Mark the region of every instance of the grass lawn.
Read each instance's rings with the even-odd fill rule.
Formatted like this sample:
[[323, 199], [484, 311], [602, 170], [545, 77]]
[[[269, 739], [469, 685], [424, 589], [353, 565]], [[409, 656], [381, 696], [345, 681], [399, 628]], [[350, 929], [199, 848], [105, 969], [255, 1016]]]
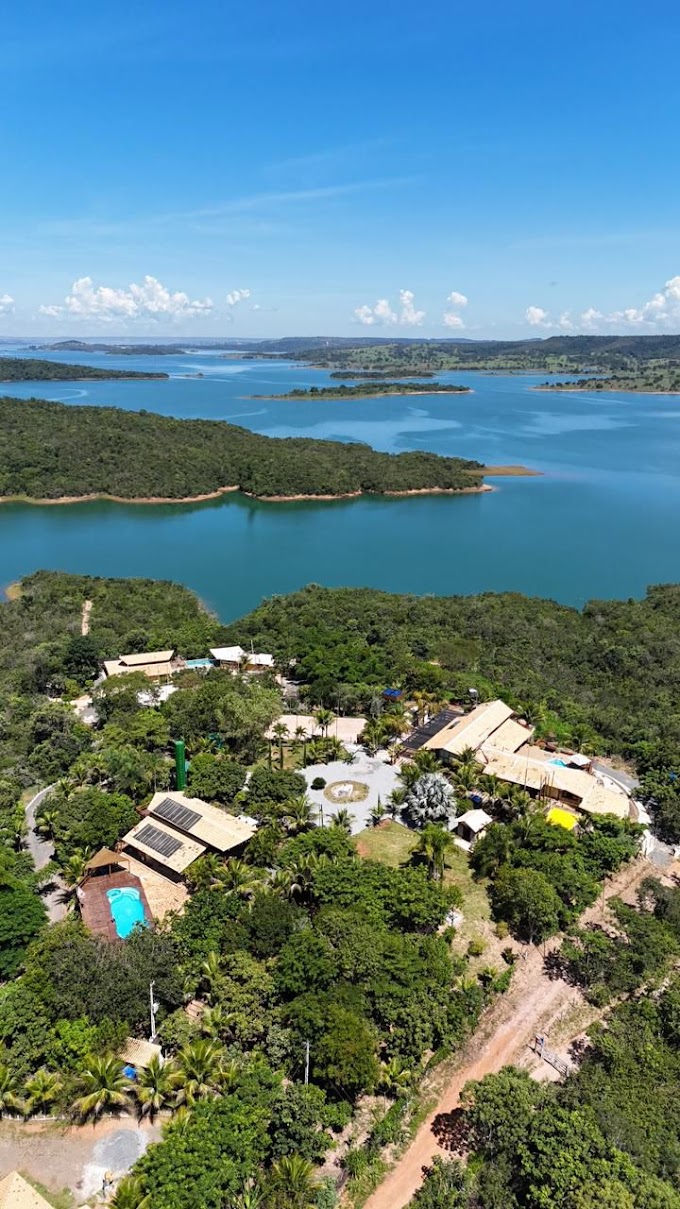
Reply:
[[[444, 883], [458, 885], [464, 897], [463, 907], [464, 921], [460, 927], [453, 948], [457, 951], [464, 951], [470, 939], [480, 937], [489, 943], [493, 936], [489, 903], [486, 891], [486, 881], [474, 881], [466, 852], [454, 846], [447, 856]], [[357, 850], [362, 858], [380, 861], [394, 867], [407, 864], [418, 841], [417, 833], [396, 822], [386, 822], [377, 827], [367, 828], [356, 837]]]

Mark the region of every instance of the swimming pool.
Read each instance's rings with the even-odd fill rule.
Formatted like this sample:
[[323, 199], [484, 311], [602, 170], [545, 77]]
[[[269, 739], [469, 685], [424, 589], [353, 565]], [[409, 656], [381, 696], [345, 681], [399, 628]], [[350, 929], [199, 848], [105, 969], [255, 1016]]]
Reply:
[[107, 897], [118, 937], [124, 939], [129, 936], [137, 924], [146, 924], [145, 911], [138, 889], [130, 887], [124, 887], [107, 890]]
[[559, 758], [555, 758], [547, 762], [551, 765], [562, 767], [568, 767], [567, 763], [563, 760]]
[[186, 669], [210, 668], [214, 667], [214, 661], [209, 658], [198, 658], [194, 659], [187, 659], [185, 662]]

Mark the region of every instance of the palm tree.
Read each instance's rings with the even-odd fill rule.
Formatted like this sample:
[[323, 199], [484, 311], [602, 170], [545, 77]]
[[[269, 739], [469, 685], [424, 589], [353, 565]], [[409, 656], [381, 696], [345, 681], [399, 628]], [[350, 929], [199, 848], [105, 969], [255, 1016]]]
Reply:
[[373, 826], [378, 826], [385, 816], [387, 812], [386, 808], [382, 803], [379, 798], [375, 806], [372, 807], [370, 811], [370, 817]]
[[220, 961], [220, 956], [216, 951], [212, 950], [207, 955], [201, 966], [201, 973], [199, 985], [199, 989], [205, 992], [208, 1002], [210, 1002], [216, 989], [223, 977]]
[[18, 1087], [16, 1080], [6, 1065], [0, 1064], [0, 1117], [9, 1113], [13, 1114], [23, 1111], [22, 1101], [17, 1093]]
[[86, 866], [91, 854], [91, 850], [87, 848], [74, 850], [62, 868], [62, 875], [65, 886], [61, 894], [61, 900], [71, 906], [75, 903], [77, 896], [77, 891], [87, 872]]
[[184, 1047], [177, 1055], [175, 1068], [172, 1074], [172, 1084], [176, 1089], [175, 1104], [191, 1107], [199, 1100], [216, 1094], [221, 1090], [227, 1090], [234, 1086], [238, 1075], [238, 1069], [235, 1063], [226, 1063], [226, 1051], [219, 1042], [213, 1039], [198, 1039]]
[[278, 744], [279, 756], [279, 767], [283, 770], [284, 762], [284, 750], [283, 746], [284, 740], [289, 737], [289, 732], [288, 727], [285, 723], [277, 722], [272, 728], [272, 733]]
[[383, 728], [380, 721], [372, 721], [367, 722], [361, 734], [360, 739], [362, 744], [370, 755], [374, 755], [382, 745], [384, 734]]
[[283, 1157], [273, 1164], [269, 1181], [271, 1192], [270, 1203], [274, 1209], [314, 1209], [316, 1201], [315, 1194], [318, 1184], [313, 1164], [298, 1154]]
[[241, 859], [234, 857], [225, 862], [220, 875], [220, 883], [228, 893], [244, 899], [251, 897], [261, 880], [254, 872], [253, 868]]
[[91, 1117], [98, 1119], [104, 1111], [119, 1109], [127, 1104], [131, 1084], [123, 1073], [120, 1059], [112, 1055], [91, 1056], [81, 1079], [82, 1095], [74, 1102], [73, 1109], [83, 1121]]
[[433, 880], [441, 881], [444, 875], [446, 856], [454, 844], [454, 839], [450, 832], [434, 823], [428, 823], [422, 830], [418, 843], [414, 851], [428, 860], [429, 873]]
[[226, 1011], [220, 1004], [207, 1009], [201, 1019], [201, 1031], [211, 1038], [219, 1040], [231, 1034], [236, 1018], [236, 1013]]
[[38, 834], [51, 841], [54, 841], [59, 822], [59, 812], [50, 809], [44, 811], [36, 817], [35, 830]]
[[381, 1063], [379, 1086], [388, 1093], [396, 1097], [405, 1095], [412, 1081], [413, 1073], [401, 1058], [394, 1056], [386, 1063]]
[[345, 808], [340, 808], [332, 818], [330, 826], [339, 828], [346, 832], [350, 836], [355, 817]]
[[25, 1082], [24, 1087], [26, 1094], [24, 1109], [27, 1116], [36, 1113], [49, 1113], [58, 1099], [63, 1085], [59, 1076], [43, 1067], [38, 1070]]
[[152, 1122], [156, 1114], [171, 1103], [173, 1091], [173, 1081], [174, 1065], [171, 1061], [164, 1063], [158, 1055], [154, 1055], [146, 1068], [139, 1070], [134, 1087], [134, 1094], [138, 1103], [140, 1117], [148, 1116]]
[[320, 708], [314, 713], [314, 718], [321, 731], [324, 738], [328, 737], [328, 731], [335, 718], [334, 712], [326, 708]]
[[291, 799], [285, 804], [284, 817], [289, 832], [296, 834], [309, 830], [313, 824], [314, 808], [305, 796], [300, 796]]
[[387, 750], [390, 764], [394, 765], [401, 749], [401, 743], [397, 740], [392, 740], [388, 745]]
[[195, 861], [194, 861], [187, 872], [186, 877], [190, 890], [195, 892], [220, 885], [224, 866], [223, 860], [215, 853], [207, 853]]
[[111, 1209], [151, 1209], [150, 1195], [145, 1192], [143, 1177], [132, 1175], [126, 1175], [120, 1182], [111, 1203]]
[[248, 1183], [232, 1202], [231, 1201], [227, 1209], [262, 1209], [265, 1203], [263, 1190], [259, 1185], [249, 1181]]
[[469, 796], [479, 785], [482, 766], [475, 760], [461, 760], [457, 761], [452, 770], [454, 790], [459, 797]]
[[297, 743], [302, 746], [302, 766], [304, 767], [306, 763], [307, 744], [308, 734], [306, 728], [302, 725], [298, 725], [295, 730], [294, 736]]

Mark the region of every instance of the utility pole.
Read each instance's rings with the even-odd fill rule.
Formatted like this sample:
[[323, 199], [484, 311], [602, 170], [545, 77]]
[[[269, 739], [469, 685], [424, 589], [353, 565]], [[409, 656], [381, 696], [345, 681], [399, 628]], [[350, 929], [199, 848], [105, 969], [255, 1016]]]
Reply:
[[308, 1039], [306, 1042], [305, 1073], [304, 1081], [305, 1085], [309, 1084], [310, 1051], [310, 1042]]
[[155, 982], [151, 980], [149, 987], [150, 1009], [150, 1025], [151, 1029], [150, 1040], [153, 1043], [156, 1035], [156, 1021], [155, 1014], [159, 1005], [154, 1001], [154, 990]]

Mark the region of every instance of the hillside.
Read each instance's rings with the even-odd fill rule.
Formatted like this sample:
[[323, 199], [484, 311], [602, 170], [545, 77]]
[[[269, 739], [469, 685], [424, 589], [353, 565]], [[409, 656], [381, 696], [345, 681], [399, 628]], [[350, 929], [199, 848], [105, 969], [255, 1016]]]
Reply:
[[110, 369], [81, 365], [58, 363], [43, 359], [30, 358], [0, 357], [0, 382], [43, 381], [70, 381], [93, 380], [130, 379], [144, 380], [149, 379], [168, 379], [168, 374], [159, 372], [141, 372]]

